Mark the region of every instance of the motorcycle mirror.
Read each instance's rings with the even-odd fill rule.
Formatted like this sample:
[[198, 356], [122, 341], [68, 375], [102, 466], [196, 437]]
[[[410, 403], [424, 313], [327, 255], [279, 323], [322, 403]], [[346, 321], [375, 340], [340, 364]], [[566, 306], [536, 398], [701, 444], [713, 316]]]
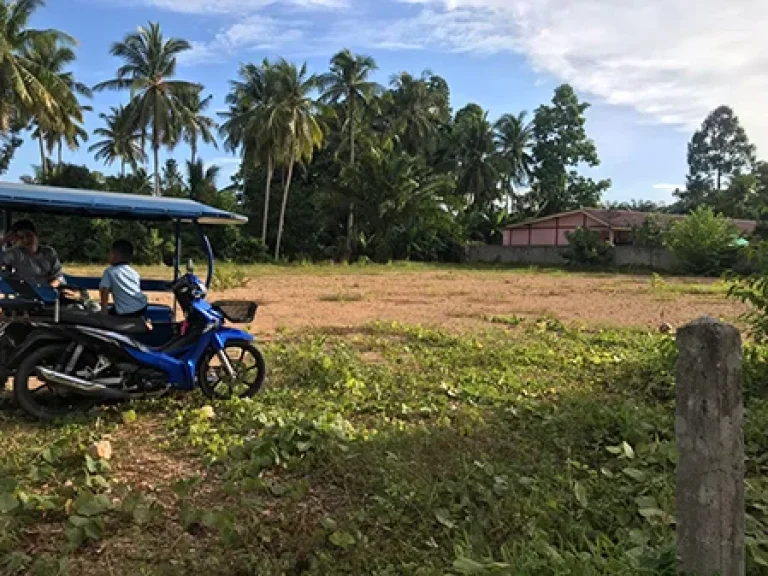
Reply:
[[187, 273], [192, 274], [194, 271], [194, 264], [192, 259], [190, 258], [187, 263], [187, 265], [186, 269]]

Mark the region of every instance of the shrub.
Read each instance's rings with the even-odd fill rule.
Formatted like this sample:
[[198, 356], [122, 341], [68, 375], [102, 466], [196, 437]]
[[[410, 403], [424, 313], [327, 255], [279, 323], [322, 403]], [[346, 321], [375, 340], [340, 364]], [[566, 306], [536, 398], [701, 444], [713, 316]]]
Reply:
[[739, 252], [735, 242], [739, 235], [737, 227], [725, 217], [715, 213], [710, 207], [700, 207], [684, 219], [672, 224], [665, 236], [666, 245], [677, 259], [683, 272], [706, 275], [716, 275], [729, 268], [735, 263]]
[[613, 260], [613, 247], [602, 240], [598, 232], [584, 228], [579, 228], [573, 232], [566, 235], [569, 244], [564, 254], [564, 258], [571, 264], [588, 265], [609, 265]]

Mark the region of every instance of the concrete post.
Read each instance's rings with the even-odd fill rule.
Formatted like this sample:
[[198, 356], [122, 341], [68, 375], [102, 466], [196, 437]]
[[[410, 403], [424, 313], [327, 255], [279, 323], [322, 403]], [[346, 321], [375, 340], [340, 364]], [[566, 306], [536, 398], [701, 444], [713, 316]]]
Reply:
[[745, 531], [744, 461], [741, 337], [734, 327], [709, 318], [702, 318], [680, 329], [677, 335], [679, 358], [676, 371], [676, 433], [679, 456], [676, 488], [677, 550], [681, 573], [699, 576], [741, 576], [745, 574]]

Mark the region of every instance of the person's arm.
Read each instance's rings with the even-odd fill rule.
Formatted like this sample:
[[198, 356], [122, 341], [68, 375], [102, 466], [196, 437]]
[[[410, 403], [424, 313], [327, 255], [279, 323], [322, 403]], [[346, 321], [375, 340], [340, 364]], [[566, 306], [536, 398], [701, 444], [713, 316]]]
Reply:
[[49, 277], [49, 282], [52, 287], [56, 288], [63, 284], [63, 267], [55, 250], [52, 248], [50, 249], [51, 255], [51, 269]]
[[109, 305], [112, 283], [111, 274], [108, 268], [104, 273], [101, 280], [99, 289], [101, 308], [102, 314], [109, 314]]

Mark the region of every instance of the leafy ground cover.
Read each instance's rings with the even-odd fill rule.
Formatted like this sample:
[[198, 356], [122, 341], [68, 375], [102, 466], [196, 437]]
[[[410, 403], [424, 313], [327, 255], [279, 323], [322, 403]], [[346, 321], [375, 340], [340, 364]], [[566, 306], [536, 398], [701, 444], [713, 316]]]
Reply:
[[[548, 318], [500, 321], [483, 333], [461, 335], [389, 323], [356, 329], [278, 334], [266, 349], [272, 369], [268, 388], [257, 399], [215, 405], [212, 413], [197, 395], [129, 406], [111, 406], [76, 420], [43, 429], [11, 411], [2, 415], [0, 466], [0, 570], [8, 574], [358, 574], [394, 575], [537, 574], [674, 574], [674, 513], [673, 370], [676, 351], [671, 337], [634, 330], [575, 329]], [[765, 482], [768, 414], [763, 348], [746, 348], [749, 573], [766, 573], [768, 487]], [[109, 463], [87, 455], [89, 442], [110, 439], [115, 453]]]

